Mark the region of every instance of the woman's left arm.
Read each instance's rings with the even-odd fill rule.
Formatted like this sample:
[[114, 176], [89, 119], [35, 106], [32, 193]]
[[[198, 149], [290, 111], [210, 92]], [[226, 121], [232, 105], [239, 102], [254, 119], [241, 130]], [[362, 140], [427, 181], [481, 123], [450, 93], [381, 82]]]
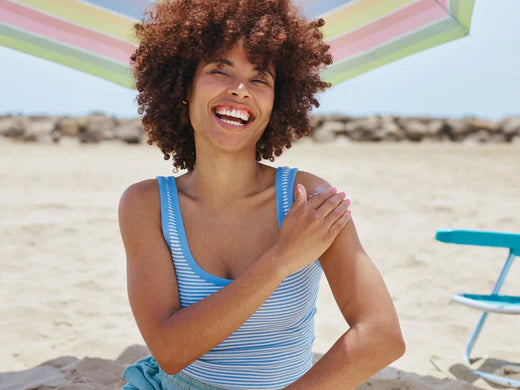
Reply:
[[[350, 327], [336, 342], [324, 356], [301, 378], [286, 388], [291, 390], [304, 389], [353, 389], [367, 380], [395, 360], [404, 354], [405, 347], [396, 311], [382, 277], [376, 267], [362, 247], [357, 234], [352, 217], [328, 249], [319, 259], [339, 308]], [[309, 186], [305, 185], [308, 189], [323, 187], [325, 182], [315, 176], [314, 184]], [[321, 183], [316, 183], [317, 178]]]

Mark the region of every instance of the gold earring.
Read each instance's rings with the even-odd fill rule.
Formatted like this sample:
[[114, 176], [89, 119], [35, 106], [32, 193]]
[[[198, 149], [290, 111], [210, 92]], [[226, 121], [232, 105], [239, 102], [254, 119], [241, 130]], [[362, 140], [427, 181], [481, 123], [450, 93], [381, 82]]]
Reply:
[[188, 101], [186, 100], [182, 100], [182, 104], [187, 105], [188, 103]]

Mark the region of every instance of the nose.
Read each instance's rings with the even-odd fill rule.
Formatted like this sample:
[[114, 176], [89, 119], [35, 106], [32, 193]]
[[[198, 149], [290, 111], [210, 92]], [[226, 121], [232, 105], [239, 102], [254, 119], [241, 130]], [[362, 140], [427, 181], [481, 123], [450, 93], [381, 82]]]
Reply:
[[238, 97], [243, 98], [249, 97], [249, 92], [246, 87], [244, 83], [240, 80], [234, 80], [232, 84], [230, 85], [228, 89], [229, 93], [230, 93]]

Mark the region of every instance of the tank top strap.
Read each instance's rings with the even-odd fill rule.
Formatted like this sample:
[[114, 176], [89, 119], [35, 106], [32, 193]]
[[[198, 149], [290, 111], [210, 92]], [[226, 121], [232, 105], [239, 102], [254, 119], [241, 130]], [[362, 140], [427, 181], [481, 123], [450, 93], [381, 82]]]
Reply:
[[172, 175], [167, 177], [161, 176], [157, 176], [156, 178], [159, 188], [161, 212], [161, 223], [163, 236], [170, 250], [177, 250], [180, 246], [180, 241], [177, 228], [177, 224], [174, 212], [174, 204], [176, 195], [175, 186], [175, 179]]
[[284, 217], [292, 206], [293, 202], [293, 196], [294, 185], [296, 174], [298, 170], [297, 168], [291, 168], [286, 166], [282, 166], [277, 168], [276, 177], [276, 199], [278, 219], [278, 225], [280, 229]]

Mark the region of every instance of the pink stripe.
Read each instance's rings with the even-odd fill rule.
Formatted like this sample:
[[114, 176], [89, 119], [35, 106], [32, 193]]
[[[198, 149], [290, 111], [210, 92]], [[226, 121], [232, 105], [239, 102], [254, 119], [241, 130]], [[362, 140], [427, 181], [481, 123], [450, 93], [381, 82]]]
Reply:
[[330, 51], [333, 56], [335, 62], [345, 58], [354, 56], [360, 53], [368, 51], [396, 38], [419, 28], [427, 24], [443, 18], [447, 16], [447, 12], [440, 7], [435, 0], [422, 0], [387, 16], [328, 42], [331, 47]]
[[7, 1], [0, 13], [0, 19], [7, 21], [10, 25], [30, 32], [39, 36], [61, 42], [69, 45], [101, 56], [128, 64], [130, 56], [137, 46], [131, 43], [125, 42], [116, 38], [66, 22], [62, 20]]
[[445, 10], [449, 12], [449, 9], [448, 0], [436, 0]]

